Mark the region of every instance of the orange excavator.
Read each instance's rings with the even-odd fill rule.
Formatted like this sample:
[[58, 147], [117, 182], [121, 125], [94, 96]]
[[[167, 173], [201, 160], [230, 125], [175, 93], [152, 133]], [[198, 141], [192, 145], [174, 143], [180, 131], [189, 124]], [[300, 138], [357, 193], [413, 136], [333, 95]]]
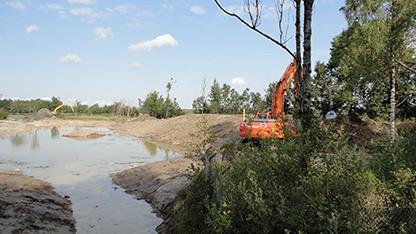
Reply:
[[[244, 138], [284, 138], [285, 136], [286, 129], [290, 129], [286, 120], [284, 110], [284, 99], [285, 93], [290, 84], [291, 80], [294, 79], [295, 89], [295, 95], [298, 96], [299, 94], [299, 89], [298, 82], [296, 78], [296, 64], [295, 59], [286, 69], [284, 73], [276, 86], [273, 97], [272, 112], [258, 112], [254, 118], [245, 118], [240, 124], [240, 136]], [[296, 131], [290, 130], [291, 136], [297, 136]]]

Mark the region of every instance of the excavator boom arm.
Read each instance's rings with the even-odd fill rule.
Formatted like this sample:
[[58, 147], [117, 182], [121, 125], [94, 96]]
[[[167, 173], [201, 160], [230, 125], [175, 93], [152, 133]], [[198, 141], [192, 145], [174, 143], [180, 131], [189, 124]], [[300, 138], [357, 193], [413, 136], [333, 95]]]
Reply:
[[74, 108], [72, 104], [64, 103], [62, 103], [62, 104], [55, 108], [53, 112], [55, 115], [59, 109], [66, 105], [70, 107], [73, 113], [75, 113], [75, 112]]
[[300, 95], [299, 94], [299, 91], [298, 82], [296, 78], [296, 62], [294, 59], [291, 64], [288, 65], [285, 71], [276, 86], [273, 98], [272, 115], [272, 117], [276, 119], [284, 116], [284, 96], [287, 89], [292, 79], [294, 79], [296, 96]]

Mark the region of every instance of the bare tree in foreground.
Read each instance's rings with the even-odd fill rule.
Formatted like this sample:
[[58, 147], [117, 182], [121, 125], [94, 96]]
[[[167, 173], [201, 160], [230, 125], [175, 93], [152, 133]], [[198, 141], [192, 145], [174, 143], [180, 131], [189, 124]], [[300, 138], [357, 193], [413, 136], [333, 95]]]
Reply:
[[295, 28], [296, 34], [295, 38], [296, 42], [296, 50], [295, 54], [287, 45], [287, 41], [285, 36], [283, 36], [286, 31], [282, 23], [285, 0], [273, 0], [278, 22], [279, 34], [278, 39], [274, 39], [273, 37], [259, 29], [262, 19], [262, 0], [244, 0], [244, 10], [248, 16], [248, 20], [246, 20], [237, 14], [226, 9], [218, 0], [213, 0], [216, 4], [225, 14], [235, 18], [249, 28], [259, 34], [287, 52], [297, 63], [297, 80], [299, 81], [300, 95], [298, 102], [299, 106], [298, 115], [304, 127], [308, 127], [310, 122], [310, 110], [311, 96], [310, 92], [311, 74], [311, 41], [312, 29], [311, 25], [312, 19], [312, 13], [314, 0], [303, 0], [303, 13], [304, 11], [303, 22], [303, 58], [302, 60], [301, 46], [302, 42], [301, 25], [302, 0], [293, 0], [295, 7]]

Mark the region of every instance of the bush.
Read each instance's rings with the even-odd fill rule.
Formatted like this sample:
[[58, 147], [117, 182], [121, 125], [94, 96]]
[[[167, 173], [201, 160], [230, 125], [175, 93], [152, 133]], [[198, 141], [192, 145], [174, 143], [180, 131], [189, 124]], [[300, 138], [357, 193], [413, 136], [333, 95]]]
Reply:
[[177, 102], [176, 99], [164, 98], [156, 91], [149, 93], [143, 103], [141, 111], [150, 115], [151, 116], [158, 118], [168, 118], [183, 115], [184, 113]]
[[211, 228], [222, 226], [214, 220], [229, 220], [228, 230], [234, 233], [244, 232], [251, 233], [282, 233], [288, 231], [296, 233], [300, 232], [317, 233], [332, 231], [333, 232], [350, 233], [362, 227], [361, 211], [365, 208], [360, 198], [371, 192], [369, 173], [365, 169], [361, 153], [345, 144], [343, 140], [338, 141], [334, 134], [324, 130], [304, 134], [305, 138], [280, 141], [276, 142], [270, 141], [262, 142], [259, 147], [244, 147], [238, 160], [232, 163], [230, 170], [224, 175], [223, 179], [217, 180], [216, 193], [223, 194], [213, 207], [219, 207], [209, 214], [227, 214], [227, 217], [207, 217]]
[[2, 108], [0, 108], [0, 120], [2, 120], [7, 119], [8, 115], [8, 112]]
[[370, 160], [370, 167], [380, 179], [382, 188], [386, 191], [385, 203], [387, 203], [390, 210], [386, 215], [389, 219], [385, 222], [384, 229], [393, 232], [399, 230], [405, 233], [412, 233], [416, 232], [416, 128], [411, 128], [401, 133], [401, 134], [392, 145], [387, 138], [379, 142], [372, 148], [372, 157]]
[[314, 123], [311, 131], [299, 133], [300, 137], [282, 140], [269, 139], [243, 144], [235, 142], [222, 148], [222, 156], [227, 160], [215, 166], [213, 175], [214, 179], [211, 185], [202, 172], [194, 173], [192, 184], [180, 193], [174, 214], [175, 220], [175, 232], [180, 233], [354, 233], [416, 233], [416, 173], [415, 168], [416, 146], [416, 130], [412, 129], [402, 134], [394, 144], [384, 141], [379, 142], [365, 158], [363, 153], [353, 146], [349, 144], [344, 132], [338, 130], [331, 124]]
[[[190, 188], [186, 190], [186, 196], [179, 199], [180, 207], [173, 216], [178, 216], [176, 229], [178, 233], [190, 233], [193, 221], [198, 222], [199, 231], [210, 233], [261, 233], [306, 232], [310, 233], [333, 232], [350, 233], [365, 228], [362, 216], [366, 211], [365, 203], [362, 198], [376, 192], [376, 179], [366, 168], [361, 153], [346, 144], [347, 140], [342, 137], [342, 132], [332, 132], [332, 126], [317, 125], [313, 131], [302, 133], [302, 137], [283, 140], [266, 140], [253, 144], [235, 144], [223, 151], [225, 157], [231, 160], [216, 166], [215, 173], [215, 181], [211, 190], [206, 190], [194, 189], [208, 186], [206, 180], [194, 180]], [[184, 220], [184, 217], [193, 217]]]
[[209, 233], [206, 222], [205, 221], [208, 210], [210, 203], [210, 196], [212, 192], [212, 189], [207, 182], [207, 178], [203, 172], [198, 170], [191, 177], [192, 182], [189, 187], [186, 188], [179, 192], [173, 209], [173, 222], [174, 226], [173, 228], [175, 233]]

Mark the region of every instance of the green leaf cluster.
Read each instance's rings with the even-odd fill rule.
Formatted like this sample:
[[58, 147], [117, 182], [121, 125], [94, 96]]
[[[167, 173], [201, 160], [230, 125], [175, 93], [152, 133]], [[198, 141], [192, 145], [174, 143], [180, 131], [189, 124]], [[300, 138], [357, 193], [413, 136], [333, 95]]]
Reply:
[[165, 98], [156, 91], [153, 91], [148, 94], [141, 107], [141, 111], [150, 115], [151, 116], [158, 118], [168, 118], [178, 116], [184, 114], [184, 113], [177, 102], [176, 99], [166, 98]]

